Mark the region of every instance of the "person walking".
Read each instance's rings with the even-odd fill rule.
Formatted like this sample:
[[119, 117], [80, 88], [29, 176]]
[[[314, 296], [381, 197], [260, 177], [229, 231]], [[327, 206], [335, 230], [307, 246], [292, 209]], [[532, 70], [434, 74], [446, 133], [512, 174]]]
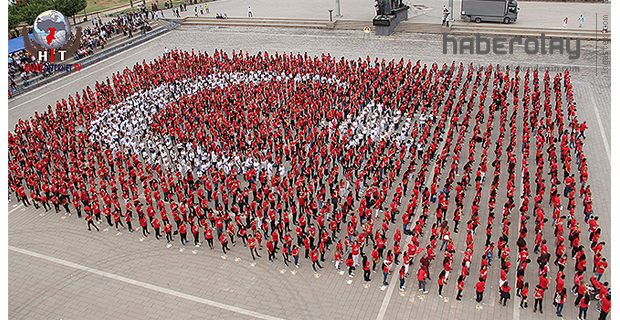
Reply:
[[87, 221], [88, 230], [91, 231], [91, 226], [95, 228], [98, 231], [100, 231], [96, 224], [95, 225], [92, 219], [92, 216], [90, 214], [86, 214], [85, 220]]
[[251, 17], [249, 18], [253, 17], [252, 9], [251, 6], [248, 6], [248, 10], [247, 11], [248, 17]]
[[584, 18], [583, 14], [581, 14], [578, 19], [579, 27], [580, 28], [582, 28], [585, 21], [585, 16]]
[[564, 16], [566, 17], [562, 20], [563, 22], [563, 28], [566, 28], [568, 24], [569, 19], [568, 16]]

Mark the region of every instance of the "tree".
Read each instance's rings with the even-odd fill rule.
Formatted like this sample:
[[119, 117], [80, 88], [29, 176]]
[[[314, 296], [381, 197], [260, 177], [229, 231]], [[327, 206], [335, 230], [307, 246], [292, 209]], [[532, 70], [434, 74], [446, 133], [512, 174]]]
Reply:
[[14, 4], [10, 4], [8, 10], [8, 27], [10, 30], [14, 29], [17, 25], [23, 21], [23, 17], [20, 9], [19, 6], [18, 6]]
[[18, 24], [22, 22], [32, 25], [37, 16], [41, 13], [48, 10], [55, 10], [60, 12], [67, 17], [73, 17], [78, 13], [86, 8], [87, 4], [86, 0], [22, 0], [16, 6], [15, 4], [9, 5], [9, 28], [13, 28]]

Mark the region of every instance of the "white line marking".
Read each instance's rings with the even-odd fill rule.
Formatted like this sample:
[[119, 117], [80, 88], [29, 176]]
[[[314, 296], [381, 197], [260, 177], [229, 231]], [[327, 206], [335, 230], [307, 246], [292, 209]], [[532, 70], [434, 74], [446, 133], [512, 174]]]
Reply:
[[[602, 136], [606, 154], [609, 162], [611, 165], [611, 161], [610, 146], [608, 140], [603, 128], [603, 125], [599, 111], [597, 106], [593, 99], [593, 96], [590, 94], [589, 96], [591, 103], [594, 108], [595, 113], [597, 120], [601, 136]], [[590, 88], [589, 92], [594, 92], [592, 86], [588, 85]]]
[[88, 267], [68, 261], [48, 256], [27, 250], [11, 246], [8, 246], [9, 250], [45, 260], [76, 269], [91, 273], [104, 277], [123, 282], [140, 287], [181, 298], [213, 307], [248, 316], [260, 319], [273, 320], [283, 320], [280, 318], [263, 314], [253, 311], [203, 298], [180, 292], [151, 284], [128, 278], [115, 274]]
[[[57, 90], [68, 86], [76, 82], [89, 77], [93, 74], [110, 67], [111, 66], [106, 66], [96, 69], [89, 73], [65, 83], [62, 85], [55, 88]], [[111, 60], [115, 55], [95, 63], [85, 68], [87, 70], [101, 63], [113, 61], [115, 64], [122, 61], [141, 53], [147, 49], [145, 48], [142, 50], [140, 50], [132, 54], [117, 60]], [[8, 109], [10, 111], [29, 103], [33, 101], [38, 99], [45, 98], [47, 95], [40, 95], [19, 104]], [[24, 94], [24, 96], [38, 91], [63, 79], [64, 77], [58, 79], [44, 85], [36, 88]], [[136, 49], [146, 44], [158, 39], [161, 35], [156, 37], [138, 45], [128, 50]], [[16, 97], [17, 100], [20, 96]]]
[[383, 320], [393, 292], [396, 285], [397, 280], [395, 275], [398, 273], [396, 272], [395, 271], [390, 281], [386, 294], [383, 299], [379, 313], [376, 319], [379, 320]]
[[18, 209], [20, 209], [23, 205], [24, 204], [19, 204], [18, 206], [12, 209], [8, 212], [10, 214]]

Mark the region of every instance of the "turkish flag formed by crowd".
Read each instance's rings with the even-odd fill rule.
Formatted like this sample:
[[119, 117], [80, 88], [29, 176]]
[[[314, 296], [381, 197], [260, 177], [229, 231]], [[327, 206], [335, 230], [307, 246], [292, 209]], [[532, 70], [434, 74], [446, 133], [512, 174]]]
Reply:
[[507, 297], [514, 283], [517, 295], [527, 301], [529, 282], [534, 299], [545, 299], [550, 305], [571, 283], [580, 307], [585, 296], [602, 301], [602, 312], [609, 312], [610, 302], [605, 247], [588, 180], [588, 161], [583, 149], [587, 124], [578, 119], [569, 72], [558, 74], [496, 66], [477, 67], [461, 64], [427, 65], [418, 61], [335, 58], [329, 55], [246, 53], [217, 51], [213, 54], [174, 50], [148, 63], [143, 61], [73, 95], [27, 120], [20, 120], [9, 136], [9, 190], [24, 204], [58, 212], [75, 212], [86, 221], [89, 230], [101, 223], [133, 231], [132, 222], [147, 238], [153, 229], [158, 240], [163, 232], [169, 244], [177, 233], [184, 246], [190, 233], [196, 247], [206, 241], [210, 246], [260, 259], [259, 251], [266, 250], [270, 260], [303, 267], [305, 260], [316, 272], [327, 258], [338, 268], [343, 260], [350, 274], [360, 264], [368, 281], [378, 265], [385, 276], [405, 265], [399, 276], [421, 283], [433, 277], [445, 294], [453, 289], [458, 300], [464, 290], [481, 298], [490, 279], [498, 280], [501, 295]]

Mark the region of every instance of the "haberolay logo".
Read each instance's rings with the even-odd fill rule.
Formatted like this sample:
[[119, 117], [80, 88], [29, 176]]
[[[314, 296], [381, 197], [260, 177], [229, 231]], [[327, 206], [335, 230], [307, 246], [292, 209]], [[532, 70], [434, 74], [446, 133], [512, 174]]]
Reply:
[[538, 36], [531, 36], [525, 37], [521, 36], [511, 37], [489, 37], [476, 34], [470, 37], [456, 37], [443, 33], [443, 54], [448, 54], [448, 48], [451, 44], [452, 54], [457, 54], [484, 55], [492, 53], [498, 55], [513, 54], [516, 48], [521, 48], [520, 50], [529, 55], [553, 55], [558, 54], [562, 55], [566, 54], [571, 61], [580, 58], [580, 40], [560, 37], [548, 37], [543, 33]]

